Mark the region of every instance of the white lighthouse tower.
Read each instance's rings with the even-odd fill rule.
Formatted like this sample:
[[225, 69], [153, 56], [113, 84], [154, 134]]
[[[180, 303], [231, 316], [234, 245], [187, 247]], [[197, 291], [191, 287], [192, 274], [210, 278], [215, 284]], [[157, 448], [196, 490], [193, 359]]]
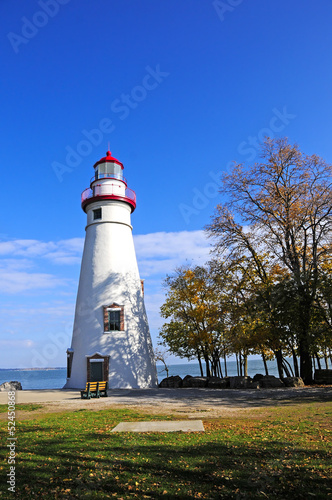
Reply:
[[67, 382], [64, 388], [84, 388], [87, 381], [107, 381], [109, 388], [148, 388], [157, 386], [157, 375], [143, 296], [143, 283], [140, 279], [132, 235], [131, 214], [136, 208], [136, 193], [128, 188], [126, 180], [123, 175], [123, 164], [111, 155], [109, 150], [107, 156], [98, 161], [94, 166], [95, 173], [90, 185], [82, 194], [82, 208], [87, 215], [86, 235], [82, 259], [71, 348], [67, 350]]

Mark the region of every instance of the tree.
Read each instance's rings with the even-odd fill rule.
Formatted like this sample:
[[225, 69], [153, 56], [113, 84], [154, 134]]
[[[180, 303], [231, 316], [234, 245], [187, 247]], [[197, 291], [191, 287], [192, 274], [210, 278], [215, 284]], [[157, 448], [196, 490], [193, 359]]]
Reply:
[[257, 273], [263, 276], [265, 272], [257, 255], [265, 254], [271, 265], [278, 265], [289, 273], [295, 288], [297, 301], [296, 316], [296, 329], [298, 350], [300, 357], [300, 373], [306, 384], [312, 382], [312, 367], [311, 356], [313, 347], [310, 330], [319, 279], [319, 270], [321, 264], [327, 256], [331, 256], [332, 202], [332, 167], [316, 155], [308, 156], [301, 152], [297, 145], [290, 145], [286, 139], [273, 139], [267, 138], [261, 148], [261, 157], [262, 161], [246, 168], [243, 164], [235, 164], [231, 172], [223, 176], [221, 192], [229, 196], [228, 202], [218, 205], [212, 222], [207, 228], [209, 234], [217, 237], [216, 247], [221, 251], [238, 258], [244, 254], [254, 262]]
[[316, 356], [323, 355], [325, 362], [325, 367], [328, 368], [328, 358], [329, 354], [332, 363], [331, 350], [332, 352], [332, 272], [332, 263], [330, 259], [326, 259], [322, 264], [319, 277], [318, 290], [316, 298], [315, 308], [314, 323], [313, 327], [315, 328], [316, 351], [315, 352]]
[[[247, 374], [246, 370], [247, 358], [249, 354], [261, 354], [267, 375], [267, 367], [266, 360], [276, 357], [279, 371], [279, 376], [283, 378], [283, 365], [285, 361], [282, 356], [282, 348], [284, 348], [284, 334], [285, 326], [278, 315], [278, 305], [275, 292], [284, 276], [279, 266], [272, 265], [266, 255], [255, 253], [255, 260], [245, 255], [238, 256], [234, 253], [227, 252], [224, 260], [216, 259], [213, 266], [217, 277], [221, 268], [221, 275], [227, 276], [228, 286], [227, 290], [229, 318], [228, 337], [232, 352], [236, 354], [240, 361], [240, 373]], [[249, 240], [244, 236], [247, 247], [254, 251]]]
[[207, 267], [198, 266], [194, 268], [178, 268], [173, 275], [167, 277], [164, 283], [167, 290], [166, 300], [161, 309], [161, 315], [169, 321], [163, 325], [160, 335], [164, 343], [173, 354], [190, 359], [197, 358], [203, 375], [202, 358], [206, 365], [206, 375], [210, 376], [211, 372], [215, 375], [221, 373], [219, 361], [223, 347], [220, 343], [220, 333], [222, 316], [221, 303], [217, 295]]
[[168, 379], [169, 375], [169, 368], [166, 362], [166, 360], [169, 354], [167, 350], [163, 349], [162, 351], [160, 348], [155, 348], [154, 353], [155, 359], [156, 361], [160, 361], [162, 362], [164, 366], [164, 370], [162, 370], [166, 372], [166, 376]]

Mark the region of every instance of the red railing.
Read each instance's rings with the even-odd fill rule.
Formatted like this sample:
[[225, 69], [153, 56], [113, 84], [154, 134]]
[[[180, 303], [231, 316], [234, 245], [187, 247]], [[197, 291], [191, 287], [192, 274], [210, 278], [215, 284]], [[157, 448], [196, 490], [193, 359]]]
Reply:
[[131, 205], [136, 206], [136, 193], [129, 188], [125, 188], [125, 193], [123, 196], [123, 191], [118, 185], [108, 184], [96, 184], [92, 188], [88, 188], [83, 191], [81, 197], [81, 201], [82, 205], [86, 203], [89, 199], [97, 197], [102, 197], [106, 199], [123, 199], [123, 201], [128, 201]]

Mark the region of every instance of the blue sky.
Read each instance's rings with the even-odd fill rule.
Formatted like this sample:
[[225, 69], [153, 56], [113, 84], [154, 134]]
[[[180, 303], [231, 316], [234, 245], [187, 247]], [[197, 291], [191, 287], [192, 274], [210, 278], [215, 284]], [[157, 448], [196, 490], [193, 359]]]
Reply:
[[106, 153], [109, 141], [112, 154], [124, 163], [128, 185], [137, 192], [137, 208], [132, 218], [141, 277], [146, 279], [146, 302], [154, 345], [161, 322], [159, 308], [163, 298], [161, 283], [166, 274], [185, 261], [204, 262], [208, 257], [209, 245], [202, 232], [220, 198], [217, 192], [220, 172], [229, 169], [232, 161], [245, 162], [258, 160], [257, 150], [264, 135], [287, 136], [307, 153], [322, 155], [328, 162], [332, 160], [331, 129], [332, 104], [331, 33], [332, 3], [328, 0], [253, 0], [120, 0], [38, 0], [3, 0], [0, 4], [0, 45], [2, 57], [2, 75], [0, 80], [1, 132], [0, 164], [2, 168], [0, 251], [0, 367], [65, 366], [65, 348], [70, 342], [86, 217], [80, 207], [80, 194], [89, 184], [95, 162]]

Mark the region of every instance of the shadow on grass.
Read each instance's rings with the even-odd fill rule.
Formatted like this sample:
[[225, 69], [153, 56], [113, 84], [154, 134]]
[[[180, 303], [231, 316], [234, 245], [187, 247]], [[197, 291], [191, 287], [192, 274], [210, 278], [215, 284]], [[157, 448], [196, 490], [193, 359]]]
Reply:
[[[99, 429], [92, 432], [90, 426], [82, 421], [71, 434], [61, 428], [34, 425], [30, 432], [20, 438], [20, 449], [17, 462], [17, 498], [105, 498], [178, 498], [182, 499], [203, 498], [213, 499], [226, 498], [280, 498], [307, 499], [311, 493], [315, 498], [324, 499], [330, 494], [328, 469], [331, 457], [324, 449], [299, 447], [286, 441], [253, 442], [247, 443], [235, 436], [229, 442], [218, 432], [201, 433], [141, 434], [128, 433], [112, 434]], [[110, 428], [118, 423], [110, 421]]]

